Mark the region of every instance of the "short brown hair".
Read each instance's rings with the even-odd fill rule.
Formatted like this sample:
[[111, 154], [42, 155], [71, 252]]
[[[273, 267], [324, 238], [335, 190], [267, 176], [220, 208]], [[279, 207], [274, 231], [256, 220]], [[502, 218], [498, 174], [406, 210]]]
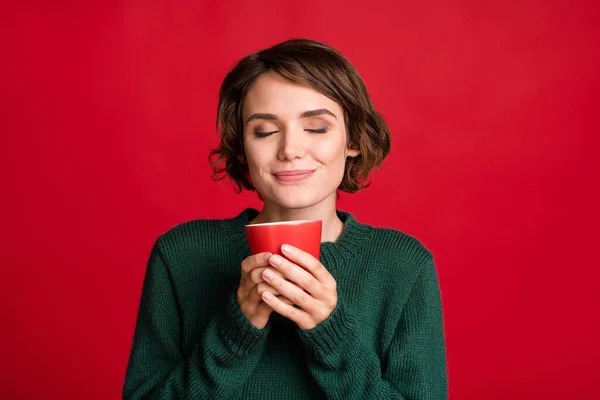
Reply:
[[391, 138], [386, 123], [373, 105], [363, 81], [354, 67], [344, 56], [331, 47], [317, 41], [306, 39], [292, 39], [253, 53], [241, 59], [227, 75], [220, 88], [217, 118], [217, 129], [220, 133], [220, 144], [210, 152], [209, 159], [212, 165], [214, 180], [221, 180], [228, 176], [236, 184], [238, 193], [243, 189], [255, 190], [250, 179], [243, 144], [243, 131], [242, 106], [246, 95], [258, 77], [267, 72], [272, 71], [294, 83], [311, 87], [339, 104], [343, 108], [349, 147], [361, 151], [357, 157], [347, 157], [344, 176], [338, 190], [353, 193], [368, 186], [368, 178], [372, 170], [380, 165], [391, 149]]

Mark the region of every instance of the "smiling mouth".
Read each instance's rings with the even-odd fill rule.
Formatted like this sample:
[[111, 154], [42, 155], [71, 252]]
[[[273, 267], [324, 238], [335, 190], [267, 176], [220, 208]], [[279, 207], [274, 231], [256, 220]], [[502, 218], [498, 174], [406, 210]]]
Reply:
[[283, 182], [297, 182], [302, 181], [312, 176], [315, 170], [305, 170], [303, 171], [285, 171], [273, 174], [278, 181]]

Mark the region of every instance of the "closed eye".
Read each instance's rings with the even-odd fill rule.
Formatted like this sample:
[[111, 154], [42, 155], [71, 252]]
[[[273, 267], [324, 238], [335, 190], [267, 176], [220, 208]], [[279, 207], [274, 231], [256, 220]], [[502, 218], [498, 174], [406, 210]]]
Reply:
[[272, 134], [279, 132], [280, 131], [275, 131], [265, 132], [255, 131], [255, 136], [261, 138], [269, 136]]
[[322, 134], [327, 132], [328, 131], [324, 128], [320, 128], [322, 129], [306, 129], [306, 131], [314, 133], [318, 133]]
[[[277, 131], [263, 132], [259, 131], [255, 131], [255, 136], [259, 138], [262, 138], [267, 137], [275, 133], [279, 132], [278, 129]], [[327, 132], [327, 129], [323, 128], [319, 128], [321, 129], [306, 129], [304, 130], [312, 133], [323, 134]]]

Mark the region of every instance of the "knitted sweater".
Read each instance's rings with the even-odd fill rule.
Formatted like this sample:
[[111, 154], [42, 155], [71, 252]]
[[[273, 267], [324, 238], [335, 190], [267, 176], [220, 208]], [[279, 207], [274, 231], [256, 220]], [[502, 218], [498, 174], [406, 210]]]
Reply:
[[320, 260], [337, 282], [338, 304], [328, 318], [312, 329], [302, 331], [290, 320], [274, 312], [264, 330], [255, 328], [241, 311], [236, 299], [236, 291], [240, 278], [240, 262], [250, 254], [243, 227], [258, 214], [257, 210], [247, 209], [234, 218], [223, 220], [197, 220], [178, 225], [157, 239], [149, 257], [123, 392], [125, 399], [447, 399], [446, 360], [441, 301], [437, 275], [431, 253], [415, 238], [392, 229], [375, 228], [358, 222], [349, 213], [337, 212], [344, 225], [341, 236], [334, 242], [322, 242]]

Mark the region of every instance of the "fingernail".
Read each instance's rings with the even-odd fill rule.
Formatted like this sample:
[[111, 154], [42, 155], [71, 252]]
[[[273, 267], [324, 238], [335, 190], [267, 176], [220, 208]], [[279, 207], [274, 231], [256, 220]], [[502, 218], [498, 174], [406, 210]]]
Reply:
[[270, 262], [274, 265], [280, 265], [282, 263], [282, 259], [281, 257], [277, 255], [273, 255], [270, 259]]
[[293, 249], [290, 245], [285, 244], [281, 246], [282, 252], [290, 254], [292, 253]]
[[274, 275], [272, 271], [267, 269], [263, 273], [263, 277], [268, 280], [272, 279]]
[[264, 301], [269, 302], [273, 297], [273, 295], [272, 294], [268, 292], [264, 292], [262, 295], [263, 300], [266, 300]]
[[272, 254], [270, 253], [265, 253], [263, 256], [264, 261], [266, 262], [271, 258]]

